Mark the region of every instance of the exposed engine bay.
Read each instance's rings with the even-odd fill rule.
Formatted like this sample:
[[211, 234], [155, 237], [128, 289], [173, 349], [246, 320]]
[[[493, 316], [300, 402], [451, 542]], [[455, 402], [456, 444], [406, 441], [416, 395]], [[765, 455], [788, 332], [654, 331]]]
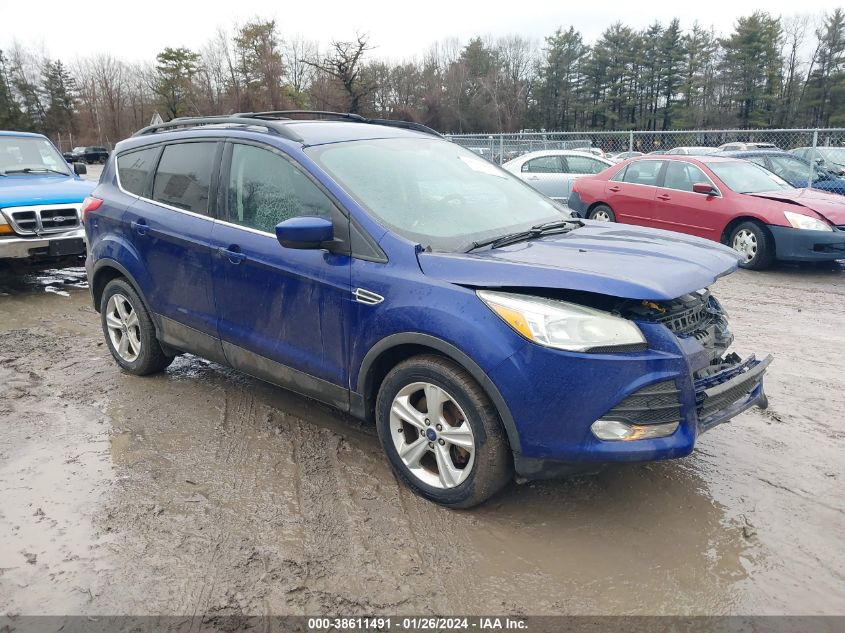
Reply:
[[695, 338], [709, 353], [710, 366], [696, 374], [696, 378], [720, 371], [740, 360], [736, 354], [725, 355], [734, 338], [729, 328], [726, 314], [720, 303], [707, 289], [684, 295], [671, 301], [656, 302], [652, 301], [628, 301], [618, 307], [618, 312], [623, 316], [637, 320], [661, 323], [676, 335]]

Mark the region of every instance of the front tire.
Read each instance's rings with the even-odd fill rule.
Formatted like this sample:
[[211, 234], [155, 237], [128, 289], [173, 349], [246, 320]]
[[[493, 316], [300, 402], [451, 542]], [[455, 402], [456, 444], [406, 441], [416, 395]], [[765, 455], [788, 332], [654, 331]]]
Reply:
[[394, 471], [414, 492], [431, 501], [451, 508], [468, 508], [482, 503], [501, 490], [512, 478], [512, 459], [506, 436], [496, 409], [484, 391], [466, 371], [449, 360], [437, 355], [420, 355], [402, 362], [388, 373], [381, 385], [376, 404], [376, 425], [382, 445]]
[[743, 258], [739, 265], [743, 268], [754, 270], [763, 270], [771, 266], [775, 258], [775, 249], [773, 240], [767, 229], [758, 222], [748, 221], [740, 224], [733, 230], [729, 238], [728, 245], [740, 254]]
[[171, 364], [174, 357], [165, 354], [156, 336], [155, 327], [147, 310], [134, 288], [123, 279], [114, 279], [107, 284], [103, 292], [100, 305], [101, 322], [107, 345], [114, 359], [123, 370], [135, 375], [147, 375], [161, 371]]
[[615, 214], [609, 206], [604, 204], [598, 204], [589, 212], [589, 219], [608, 222], [616, 222]]

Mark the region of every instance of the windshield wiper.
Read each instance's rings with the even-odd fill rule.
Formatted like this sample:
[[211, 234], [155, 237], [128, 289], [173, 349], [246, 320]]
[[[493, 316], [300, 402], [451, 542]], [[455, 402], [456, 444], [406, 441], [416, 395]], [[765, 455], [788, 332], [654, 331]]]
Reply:
[[5, 171], [5, 175], [12, 173], [54, 173], [62, 175], [69, 175], [68, 173], [53, 169], [49, 168], [23, 168], [21, 169], [9, 169]]
[[567, 219], [548, 222], [536, 225], [527, 230], [507, 234], [486, 240], [478, 241], [473, 242], [464, 252], [468, 253], [481, 248], [488, 246], [492, 249], [523, 241], [534, 239], [543, 235], [550, 234], [564, 233], [584, 225], [578, 219]]

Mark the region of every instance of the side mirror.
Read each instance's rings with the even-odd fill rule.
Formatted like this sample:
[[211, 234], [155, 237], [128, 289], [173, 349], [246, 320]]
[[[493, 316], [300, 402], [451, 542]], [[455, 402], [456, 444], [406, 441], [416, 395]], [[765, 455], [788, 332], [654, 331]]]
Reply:
[[74, 162], [73, 165], [73, 169], [76, 174], [81, 176], [87, 174], [87, 167], [84, 163], [80, 162]]
[[315, 249], [326, 248], [333, 240], [333, 225], [331, 221], [324, 218], [312, 216], [305, 216], [288, 219], [276, 225], [275, 230], [278, 241], [283, 247], [297, 249]]
[[711, 184], [707, 183], [694, 183], [693, 186], [693, 192], [710, 196], [714, 196], [717, 195], [717, 191], [715, 189]]
[[524, 163], [521, 167], [521, 172], [523, 172], [524, 173], [529, 171], [529, 167], [528, 163]]

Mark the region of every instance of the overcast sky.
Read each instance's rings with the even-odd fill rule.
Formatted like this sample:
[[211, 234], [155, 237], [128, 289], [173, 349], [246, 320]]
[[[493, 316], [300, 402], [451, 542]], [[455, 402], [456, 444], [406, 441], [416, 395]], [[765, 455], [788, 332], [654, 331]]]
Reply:
[[131, 3], [120, 0], [43, 0], [39, 2], [20, 0], [0, 0], [0, 47], [7, 47], [14, 39], [28, 46], [43, 47], [50, 56], [69, 59], [105, 51], [129, 61], [152, 60], [165, 46], [200, 48], [220, 26], [228, 29], [255, 16], [276, 17], [281, 34], [288, 36], [298, 34], [324, 44], [332, 39], [350, 38], [357, 31], [369, 33], [377, 56], [394, 59], [421, 55], [432, 43], [452, 36], [464, 40], [474, 35], [502, 35], [514, 33], [540, 40], [560, 26], [574, 25], [590, 43], [614, 20], [639, 29], [658, 19], [664, 23], [677, 16], [685, 29], [696, 22], [725, 34], [730, 31], [736, 18], [759, 8], [776, 15], [791, 15], [799, 11], [814, 16], [837, 5], [836, 0], [803, 0], [800, 4], [792, 0], [717, 0], [685, 2], [674, 0], [619, 1], [571, 0], [532, 0], [528, 2], [512, 0], [415, 0], [309, 0], [208, 0], [199, 3], [188, 0], [137, 0]]

